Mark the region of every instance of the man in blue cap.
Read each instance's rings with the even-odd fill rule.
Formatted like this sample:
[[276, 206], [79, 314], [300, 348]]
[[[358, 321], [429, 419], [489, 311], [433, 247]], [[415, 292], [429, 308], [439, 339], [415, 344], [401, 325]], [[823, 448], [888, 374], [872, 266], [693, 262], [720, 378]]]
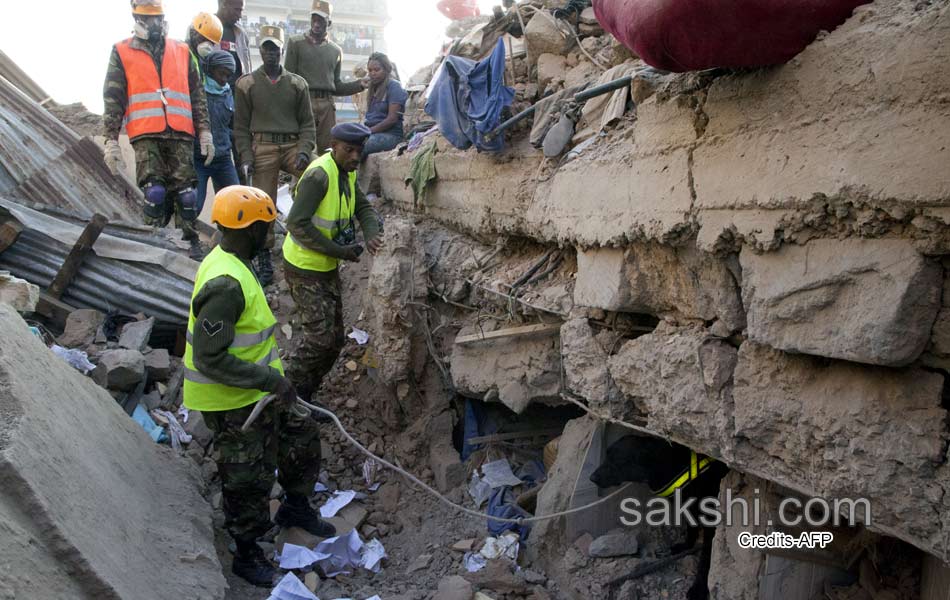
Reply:
[[359, 262], [364, 248], [357, 240], [354, 218], [359, 221], [368, 252], [374, 256], [383, 246], [381, 225], [375, 210], [356, 184], [357, 172], [364, 144], [371, 134], [369, 128], [357, 123], [346, 123], [332, 127], [330, 151], [312, 162], [303, 173], [295, 189], [293, 205], [286, 222], [288, 232], [283, 247], [286, 280], [295, 304], [292, 320], [293, 331], [288, 373], [302, 399], [309, 401], [337, 359], [344, 343], [343, 315], [339, 273], [340, 261]]

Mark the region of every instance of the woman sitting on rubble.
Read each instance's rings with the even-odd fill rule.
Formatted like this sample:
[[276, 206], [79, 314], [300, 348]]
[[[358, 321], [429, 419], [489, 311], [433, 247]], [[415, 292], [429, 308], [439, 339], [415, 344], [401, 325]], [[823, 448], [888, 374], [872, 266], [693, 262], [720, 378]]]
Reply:
[[377, 52], [368, 58], [367, 69], [370, 82], [367, 97], [367, 108], [365, 124], [373, 133], [364, 145], [363, 158], [371, 154], [388, 151], [397, 147], [403, 140], [403, 117], [408, 95], [398, 80], [398, 74], [394, 75], [394, 66], [385, 54]]

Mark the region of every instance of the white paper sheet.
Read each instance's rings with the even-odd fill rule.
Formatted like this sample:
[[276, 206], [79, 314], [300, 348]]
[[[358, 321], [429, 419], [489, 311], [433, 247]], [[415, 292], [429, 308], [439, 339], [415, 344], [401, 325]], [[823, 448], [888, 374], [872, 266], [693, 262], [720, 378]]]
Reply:
[[290, 570], [297, 569], [303, 569], [312, 565], [322, 560], [329, 558], [329, 554], [315, 552], [307, 548], [289, 543], [285, 543], [280, 556], [279, 565], [282, 569]]
[[292, 573], [287, 573], [273, 590], [267, 600], [320, 600]]
[[320, 509], [321, 517], [326, 518], [334, 517], [340, 510], [352, 502], [356, 496], [356, 492], [352, 490], [346, 491], [337, 491]]
[[506, 459], [502, 459], [487, 463], [482, 466], [483, 480], [493, 488], [504, 486], [514, 486], [521, 485], [523, 482], [517, 477], [513, 473], [510, 465]]
[[328, 539], [318, 544], [314, 550], [315, 554], [325, 554], [329, 557], [321, 560], [319, 564], [329, 578], [341, 574], [346, 574], [361, 564], [362, 554], [364, 545], [355, 529], [346, 535]]
[[360, 566], [367, 570], [377, 573], [380, 571], [382, 559], [387, 558], [387, 554], [381, 542], [377, 539], [374, 539], [364, 545]]

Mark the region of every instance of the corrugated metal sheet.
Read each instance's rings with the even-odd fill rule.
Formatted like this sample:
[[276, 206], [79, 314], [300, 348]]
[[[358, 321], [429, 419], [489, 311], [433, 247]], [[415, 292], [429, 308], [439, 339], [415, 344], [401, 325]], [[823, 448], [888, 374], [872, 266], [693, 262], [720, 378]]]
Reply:
[[65, 208], [87, 219], [97, 212], [113, 220], [138, 222], [140, 213], [139, 191], [124, 179], [112, 176], [103, 163], [101, 148], [91, 139], [81, 138], [8, 81], [0, 77], [0, 193], [11, 199]]
[[50, 97], [42, 87], [37, 83], [24, 71], [10, 57], [0, 50], [0, 77], [4, 78], [14, 85], [33, 100], [44, 105], [51, 101]]
[[[156, 265], [101, 258], [91, 253], [83, 263], [74, 279], [65, 292], [62, 301], [79, 308], [93, 308], [105, 312], [113, 310], [128, 314], [143, 313], [166, 325], [183, 328], [187, 322], [193, 282], [177, 276]], [[70, 250], [67, 246], [39, 232], [24, 229], [12, 246], [0, 254], [0, 269], [45, 288], [51, 283]]]

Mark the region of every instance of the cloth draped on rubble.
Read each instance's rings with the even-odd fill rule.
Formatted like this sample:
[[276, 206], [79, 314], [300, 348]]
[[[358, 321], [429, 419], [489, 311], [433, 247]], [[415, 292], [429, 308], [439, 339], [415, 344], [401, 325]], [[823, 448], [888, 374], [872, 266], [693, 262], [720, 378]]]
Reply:
[[435, 166], [435, 155], [437, 152], [437, 145], [434, 139], [425, 145], [421, 151], [415, 153], [411, 161], [409, 176], [405, 178], [405, 183], [411, 186], [413, 190], [414, 204], [418, 204], [424, 197], [425, 191], [428, 184], [438, 178]]
[[499, 40], [490, 56], [478, 63], [455, 55], [447, 57], [438, 77], [433, 83], [425, 111], [435, 119], [443, 136], [455, 147], [463, 150], [475, 145], [479, 150], [497, 152], [503, 148], [504, 142], [502, 135], [489, 141], [486, 136], [500, 124], [502, 110], [511, 105], [515, 95], [514, 89], [503, 84], [506, 62], [506, 53], [503, 40]]
[[735, 0], [726, 4], [718, 0], [593, 0], [593, 6], [597, 19], [604, 28], [649, 65], [669, 71], [680, 72], [718, 67], [733, 68], [759, 67], [785, 63], [806, 48], [821, 31], [832, 31], [849, 17], [854, 9], [871, 0]]

